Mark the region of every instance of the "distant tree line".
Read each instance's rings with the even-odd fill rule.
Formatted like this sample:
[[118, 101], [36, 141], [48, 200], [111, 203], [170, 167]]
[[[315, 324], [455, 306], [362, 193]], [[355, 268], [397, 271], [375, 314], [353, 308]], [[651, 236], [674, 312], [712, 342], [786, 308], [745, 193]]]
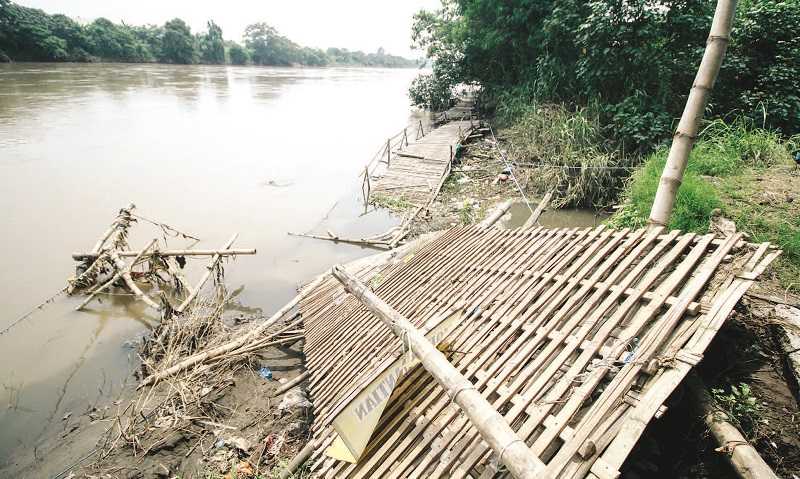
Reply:
[[90, 62], [94, 61], [143, 62], [155, 62], [181, 64], [246, 64], [287, 66], [296, 65], [312, 66], [343, 65], [386, 67], [412, 67], [418, 65], [415, 61], [388, 54], [381, 48], [375, 53], [366, 54], [360, 51], [332, 48], [325, 51], [298, 45], [264, 22], [250, 25], [245, 29], [244, 44], [224, 40], [221, 27], [212, 21], [207, 22], [207, 31], [193, 34], [187, 23], [178, 18], [169, 21], [162, 25], [131, 26], [124, 23], [117, 24], [105, 18], [98, 18], [85, 26], [62, 14], [50, 15], [41, 10], [25, 7], [6, 0], [0, 0], [0, 61], [53, 61]]

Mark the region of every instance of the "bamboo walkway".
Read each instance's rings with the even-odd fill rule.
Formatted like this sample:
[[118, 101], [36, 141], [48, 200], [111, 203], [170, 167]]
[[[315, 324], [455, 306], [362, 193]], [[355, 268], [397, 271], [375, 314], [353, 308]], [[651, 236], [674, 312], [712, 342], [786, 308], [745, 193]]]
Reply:
[[446, 123], [426, 133], [424, 137], [414, 141], [402, 142], [392, 152], [386, 167], [373, 173], [370, 178], [370, 195], [373, 200], [378, 195], [412, 203], [418, 206], [427, 202], [432, 196], [437, 194], [449, 172], [451, 163], [458, 147], [478, 122], [459, 120]]
[[[617, 231], [600, 227], [592, 229], [527, 229], [501, 230], [470, 227], [451, 229], [417, 247], [394, 251], [389, 262], [363, 261], [347, 269], [373, 288], [374, 292], [423, 331], [501, 414], [546, 466], [542, 477], [614, 479], [649, 421], [664, 414], [664, 402], [702, 355], [742, 295], [778, 254], [769, 244], [749, 245], [738, 235], [725, 239], [676, 232]], [[300, 304], [306, 332], [305, 352], [314, 407], [312, 471], [316, 477], [356, 478], [455, 477], [502, 477], [508, 474], [465, 416], [389, 330], [331, 277], [312, 287]], [[341, 461], [342, 447], [354, 457]]]

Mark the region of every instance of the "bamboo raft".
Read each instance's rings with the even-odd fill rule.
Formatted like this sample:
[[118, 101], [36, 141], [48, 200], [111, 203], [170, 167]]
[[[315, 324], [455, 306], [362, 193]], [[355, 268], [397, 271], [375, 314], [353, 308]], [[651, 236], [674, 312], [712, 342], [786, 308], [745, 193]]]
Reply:
[[[543, 470], [535, 477], [614, 478], [648, 423], [665, 412], [664, 402], [697, 362], [740, 298], [764, 269], [780, 254], [767, 243], [751, 246], [737, 235], [724, 239], [661, 230], [616, 231], [600, 227], [592, 229], [547, 229], [539, 227], [509, 230], [470, 227], [451, 229], [413, 249], [405, 248], [391, 262], [361, 262], [348, 268], [379, 297], [426, 334], [498, 412], [541, 461]], [[305, 351], [315, 412], [309, 452], [315, 477], [504, 477], [508, 473], [468, 419], [408, 351], [409, 342], [400, 341], [352, 295], [330, 277], [306, 289], [300, 302], [306, 335]]]

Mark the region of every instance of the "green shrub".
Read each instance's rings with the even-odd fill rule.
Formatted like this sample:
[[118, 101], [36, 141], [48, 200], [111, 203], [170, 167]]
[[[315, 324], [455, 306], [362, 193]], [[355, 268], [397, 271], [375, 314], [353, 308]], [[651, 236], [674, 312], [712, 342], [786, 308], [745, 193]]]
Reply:
[[729, 421], [735, 425], [744, 433], [746, 437], [752, 438], [755, 434], [762, 419], [762, 406], [758, 403], [757, 399], [752, 393], [750, 386], [744, 382], [737, 385], [730, 385], [730, 394], [723, 389], [715, 388], [711, 389], [711, 394], [716, 404], [728, 417]]
[[[670, 219], [669, 228], [690, 232], [703, 232], [707, 231], [712, 210], [721, 206], [720, 200], [714, 188], [696, 173], [692, 171], [687, 171], [677, 195], [672, 215]], [[630, 183], [627, 198], [630, 204], [622, 216], [616, 215], [612, 224], [621, 227], [640, 227], [646, 224], [659, 183], [666, 160], [667, 150], [662, 149], [650, 156], [641, 169], [635, 173]]]

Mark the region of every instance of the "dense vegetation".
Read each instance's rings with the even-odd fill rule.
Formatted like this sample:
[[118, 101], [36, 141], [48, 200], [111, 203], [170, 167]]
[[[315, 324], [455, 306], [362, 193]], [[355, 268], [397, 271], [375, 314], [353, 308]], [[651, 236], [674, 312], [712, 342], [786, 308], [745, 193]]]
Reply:
[[209, 21], [205, 32], [194, 34], [186, 23], [178, 18], [168, 21], [162, 26], [132, 26], [114, 23], [104, 18], [99, 18], [84, 26], [64, 15], [50, 15], [40, 10], [17, 5], [7, 0], [0, 0], [0, 61], [79, 61], [159, 62], [181, 64], [219, 64], [298, 65], [316, 66], [335, 65], [351, 65], [385, 67], [414, 67], [416, 62], [397, 56], [386, 54], [382, 48], [375, 53], [352, 52], [345, 49], [331, 48], [326, 51], [301, 46], [281, 35], [272, 27], [264, 23], [256, 23], [245, 28], [244, 45], [224, 40], [222, 29], [214, 21]]
[[[450, 88], [458, 83], [481, 84], [486, 107], [497, 108], [500, 119], [510, 120], [536, 102], [559, 102], [573, 109], [590, 105], [598, 113], [603, 137], [628, 151], [650, 151], [671, 135], [674, 119], [680, 115], [703, 51], [715, 2], [701, 0], [444, 0], [442, 10], [418, 12], [412, 32], [415, 45], [424, 49], [433, 63], [433, 74], [418, 78], [410, 92], [417, 104], [437, 108], [447, 104]], [[730, 46], [708, 110], [711, 117], [728, 118], [740, 114], [790, 135], [800, 130], [800, 76], [796, 71], [800, 50], [800, 38], [795, 30], [800, 23], [800, 0], [741, 0], [738, 9]]]

